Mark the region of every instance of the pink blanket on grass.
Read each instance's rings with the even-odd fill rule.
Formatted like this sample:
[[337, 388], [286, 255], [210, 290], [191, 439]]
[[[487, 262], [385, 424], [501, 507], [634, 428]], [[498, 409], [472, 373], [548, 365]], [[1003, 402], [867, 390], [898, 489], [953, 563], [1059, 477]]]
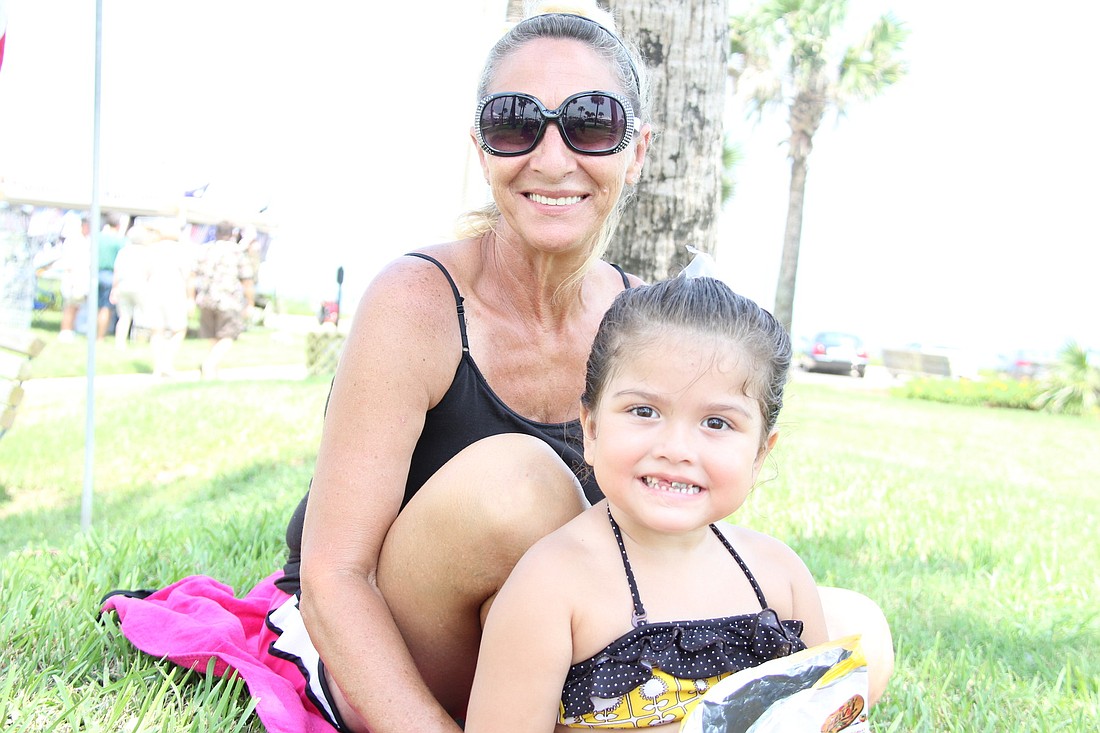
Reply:
[[265, 728], [272, 733], [333, 733], [334, 729], [317, 710], [305, 695], [305, 680], [294, 663], [271, 655], [268, 647], [278, 637], [265, 623], [268, 612], [280, 606], [289, 596], [273, 584], [282, 573], [275, 573], [259, 583], [243, 598], [237, 598], [231, 588], [207, 576], [189, 576], [142, 599], [113, 595], [102, 606], [102, 611], [115, 610], [122, 633], [135, 647], [152, 656], [166, 658], [177, 665], [204, 673], [211, 659], [215, 660], [213, 673], [221, 677], [234, 669], [243, 680], [256, 703], [256, 711]]

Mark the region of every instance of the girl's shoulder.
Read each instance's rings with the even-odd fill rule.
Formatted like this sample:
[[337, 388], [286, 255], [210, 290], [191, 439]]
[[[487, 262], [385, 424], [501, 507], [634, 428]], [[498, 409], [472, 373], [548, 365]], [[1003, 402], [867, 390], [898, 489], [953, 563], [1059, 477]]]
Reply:
[[730, 542], [758, 583], [770, 607], [777, 611], [781, 618], [796, 618], [816, 624], [820, 610], [818, 601], [808, 604], [818, 609], [810, 619], [806, 610], [809, 597], [816, 597], [816, 586], [812, 574], [797, 553], [784, 542], [774, 537], [754, 530], [720, 521], [717, 525]]
[[802, 562], [798, 555], [783, 541], [775, 537], [749, 528], [723, 521], [715, 524], [753, 571], [757, 572], [756, 565], [763, 565], [759, 572], [775, 569], [777, 564], [781, 567], [785, 565], [790, 566], [801, 566]]
[[586, 578], [599, 574], [604, 567], [621, 573], [622, 564], [615, 541], [606, 518], [606, 509], [602, 502], [595, 507], [590, 508], [535, 543], [525, 554], [516, 568], [518, 572], [544, 576], [553, 576], [563, 580], [583, 574]]

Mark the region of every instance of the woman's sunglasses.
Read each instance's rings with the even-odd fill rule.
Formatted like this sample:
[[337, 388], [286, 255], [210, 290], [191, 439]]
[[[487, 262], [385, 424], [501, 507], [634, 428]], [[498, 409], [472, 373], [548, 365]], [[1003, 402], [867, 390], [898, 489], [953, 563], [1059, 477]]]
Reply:
[[604, 91], [586, 91], [569, 96], [557, 109], [549, 110], [536, 97], [522, 93], [508, 92], [489, 95], [479, 102], [475, 116], [476, 139], [487, 154], [499, 156], [518, 156], [531, 152], [543, 137], [548, 121], [554, 122], [568, 147], [581, 155], [610, 155], [624, 150], [634, 135], [634, 113], [628, 101], [619, 95]]

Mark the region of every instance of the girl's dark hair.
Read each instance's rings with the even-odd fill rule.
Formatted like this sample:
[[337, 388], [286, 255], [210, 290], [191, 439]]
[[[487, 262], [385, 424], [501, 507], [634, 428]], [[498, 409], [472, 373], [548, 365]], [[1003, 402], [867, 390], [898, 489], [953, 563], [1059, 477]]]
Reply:
[[660, 283], [629, 289], [620, 293], [604, 316], [596, 336], [588, 359], [583, 404], [591, 410], [598, 404], [606, 385], [623, 361], [645, 344], [661, 337], [666, 329], [681, 329], [696, 333], [702, 338], [728, 339], [743, 349], [749, 361], [745, 394], [758, 400], [763, 420], [762, 443], [774, 429], [781, 409], [792, 356], [790, 337], [777, 319], [750, 299], [736, 293], [720, 281], [706, 277], [689, 278], [681, 276]]

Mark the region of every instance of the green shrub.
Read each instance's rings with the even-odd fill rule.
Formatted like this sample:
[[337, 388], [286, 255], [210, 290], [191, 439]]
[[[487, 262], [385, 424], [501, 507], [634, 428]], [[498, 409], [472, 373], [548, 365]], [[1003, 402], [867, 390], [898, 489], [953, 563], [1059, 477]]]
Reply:
[[961, 405], [1022, 409], [1036, 409], [1035, 401], [1040, 392], [1040, 386], [1036, 381], [996, 378], [979, 380], [932, 377], [918, 377], [909, 380], [891, 390], [895, 396]]
[[1090, 361], [1089, 351], [1074, 342], [1068, 342], [1059, 353], [1058, 360], [1051, 370], [1040, 382], [1041, 389], [1034, 402], [1035, 406], [1050, 412], [1074, 414], [1095, 414], [1100, 411], [1100, 368]]

